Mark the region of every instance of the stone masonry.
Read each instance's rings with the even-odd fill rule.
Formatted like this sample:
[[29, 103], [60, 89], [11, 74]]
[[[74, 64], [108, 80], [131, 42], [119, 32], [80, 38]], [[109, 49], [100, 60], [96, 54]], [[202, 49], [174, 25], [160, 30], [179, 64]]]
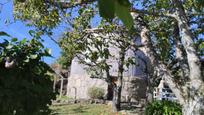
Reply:
[[[136, 64], [132, 65], [129, 66], [129, 68], [125, 68], [124, 75], [123, 85], [122, 92], [122, 101], [133, 100], [131, 101], [136, 100], [145, 99], [146, 97], [147, 81], [148, 77], [147, 70], [148, 59], [141, 50], [134, 51], [130, 50], [129, 49], [126, 53], [126, 59], [130, 57], [134, 59], [135, 59]], [[106, 92], [108, 86], [106, 82], [105, 81], [101, 79], [91, 78], [90, 77], [85, 69], [87, 67], [82, 64], [80, 64], [78, 59], [74, 58], [72, 61], [70, 75], [68, 79], [68, 89], [67, 96], [78, 99], [88, 99], [87, 91], [89, 87], [95, 86], [104, 88]], [[117, 71], [118, 66], [118, 62], [117, 58], [119, 53], [118, 48], [111, 46], [109, 49], [110, 53], [116, 57], [116, 59], [112, 58], [108, 60], [109, 65], [111, 65], [110, 72], [111, 76], [117, 77], [118, 69]], [[140, 44], [140, 41], [136, 41], [136, 44]]]

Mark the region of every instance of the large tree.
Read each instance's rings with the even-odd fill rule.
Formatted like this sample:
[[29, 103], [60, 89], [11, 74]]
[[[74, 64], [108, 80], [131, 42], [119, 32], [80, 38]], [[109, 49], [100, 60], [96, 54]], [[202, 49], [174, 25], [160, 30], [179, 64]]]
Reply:
[[[139, 22], [141, 29], [141, 39], [148, 44], [146, 49], [148, 52], [149, 57], [151, 57], [152, 64], [154, 65], [154, 70], [157, 71], [158, 75], [164, 77], [166, 82], [167, 82], [179, 100], [180, 103], [183, 107], [183, 114], [187, 115], [198, 114], [202, 114], [203, 110], [203, 80], [201, 72], [201, 63], [200, 58], [198, 54], [198, 50], [196, 42], [200, 41], [198, 37], [201, 37], [203, 32], [202, 24], [197, 27], [193, 27], [192, 24], [198, 24], [192, 21], [195, 20], [199, 20], [203, 16], [200, 11], [195, 9], [194, 5], [196, 5], [196, 2], [187, 1], [183, 2], [178, 0], [172, 1], [158, 1], [155, 3], [149, 3], [143, 4], [151, 8], [156, 10], [154, 12], [148, 11], [143, 11], [139, 12], [138, 10], [132, 10], [136, 13], [140, 13], [147, 14], [146, 16], [151, 16], [158, 20], [156, 21], [164, 24], [159, 26], [162, 27], [168, 26], [169, 20], [172, 19], [171, 24], [173, 25], [167, 30], [162, 30], [162, 28], [157, 28], [155, 32], [151, 32], [151, 30], [147, 23], [152, 21], [147, 19], [145, 24], [144, 20]], [[173, 46], [171, 46], [172, 50], [177, 52], [171, 55], [175, 56], [173, 58], [168, 57], [168, 62], [163, 61], [157, 58], [159, 53], [157, 48], [154, 45], [153, 36], [158, 38], [155, 39], [159, 39], [161, 37], [166, 37], [167, 40], [173, 39]], [[174, 67], [178, 64], [181, 71], [177, 71], [175, 72], [179, 73], [183, 72], [185, 74], [174, 74], [175, 70]], [[172, 5], [166, 6], [160, 2], [165, 2]], [[173, 31], [174, 29], [172, 36], [170, 33], [171, 27]], [[160, 36], [156, 36], [157, 34], [161, 34], [160, 31], [164, 34]], [[196, 31], [200, 30], [200, 32]], [[187, 65], [187, 67], [183, 66]], [[197, 22], [200, 23], [200, 21]], [[165, 51], [167, 50], [163, 49]]]
[[[105, 26], [100, 28], [86, 29], [81, 32], [82, 33], [73, 32], [69, 32], [65, 34], [64, 38], [61, 39], [60, 42], [65, 53], [72, 59], [75, 57], [79, 60], [78, 63], [82, 63], [89, 70], [87, 70], [89, 74], [90, 71], [91, 77], [102, 79], [103, 79], [107, 82], [109, 86], [113, 88], [113, 107], [114, 111], [116, 111], [120, 110], [121, 95], [123, 80], [123, 73], [125, 69], [129, 67], [129, 65], [134, 63], [133, 61], [133, 57], [129, 56], [128, 58], [127, 55], [127, 51], [132, 51], [132, 54], [136, 50], [138, 46], [134, 43], [135, 40], [133, 36], [128, 31], [124, 31], [125, 28], [119, 27], [115, 25], [111, 25], [109, 28], [110, 24], [109, 26]], [[115, 69], [119, 72], [117, 74], [113, 74], [113, 72], [110, 72], [114, 69]], [[117, 77], [118, 82], [114, 82], [115, 77]], [[70, 47], [71, 45], [71, 49], [75, 49], [70, 51]], [[108, 93], [107, 98], [110, 98]], [[114, 29], [114, 28], [118, 28], [119, 29]], [[70, 59], [69, 57], [67, 60]]]

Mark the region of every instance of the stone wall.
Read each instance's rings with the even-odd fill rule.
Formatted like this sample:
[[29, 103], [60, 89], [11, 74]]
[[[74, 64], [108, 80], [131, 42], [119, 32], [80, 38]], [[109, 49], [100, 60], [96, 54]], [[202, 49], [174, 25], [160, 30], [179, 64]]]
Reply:
[[142, 78], [143, 77], [124, 77], [123, 81], [122, 96], [122, 101], [124, 101], [128, 102], [128, 99], [132, 101], [130, 102], [133, 102], [138, 101], [142, 99], [146, 99], [147, 82], [144, 78], [143, 80]]
[[[72, 98], [81, 99], [89, 99], [89, 97], [87, 94], [87, 92], [88, 88], [94, 86], [103, 88], [106, 92], [104, 93], [107, 93], [107, 89], [108, 85], [107, 84], [104, 80], [93, 78], [91, 78], [87, 75], [82, 76], [78, 75], [73, 75], [69, 77], [68, 82], [68, 90], [67, 95]], [[147, 85], [145, 80], [140, 78], [141, 77], [124, 77], [123, 87], [122, 92], [122, 101], [128, 101], [128, 99], [131, 99], [131, 101], [137, 101], [146, 97], [146, 89]]]
[[77, 75], [76, 74], [71, 76], [70, 76], [68, 80], [68, 90], [67, 95], [72, 98], [81, 99], [89, 99], [89, 96], [87, 94], [88, 88], [91, 87], [95, 86], [100, 87], [104, 89], [107, 89], [107, 83], [104, 81], [100, 79], [95, 79], [88, 77], [90, 76], [84, 75], [85, 76]]

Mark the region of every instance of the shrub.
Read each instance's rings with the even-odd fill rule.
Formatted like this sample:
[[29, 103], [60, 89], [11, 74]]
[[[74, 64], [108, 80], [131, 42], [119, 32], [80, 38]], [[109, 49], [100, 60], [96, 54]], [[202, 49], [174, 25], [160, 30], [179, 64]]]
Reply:
[[182, 115], [182, 112], [181, 107], [178, 103], [170, 101], [154, 101], [154, 102], [147, 104], [146, 108], [145, 109], [145, 115]]
[[104, 89], [99, 87], [90, 87], [88, 90], [88, 94], [90, 98], [95, 99], [102, 99], [105, 93]]
[[[41, 57], [49, 55], [47, 50], [44, 50], [42, 45], [37, 39], [33, 39], [29, 41], [25, 39], [19, 42], [17, 39], [12, 39], [12, 41], [7, 41], [0, 43], [0, 115], [42, 115], [49, 114], [50, 110], [48, 105], [50, 105], [52, 100], [56, 97], [53, 91], [52, 87], [53, 83], [50, 76], [47, 73], [52, 71], [48, 65], [41, 61]], [[15, 61], [15, 65], [9, 68], [5, 67], [6, 60], [4, 60], [8, 57]]]

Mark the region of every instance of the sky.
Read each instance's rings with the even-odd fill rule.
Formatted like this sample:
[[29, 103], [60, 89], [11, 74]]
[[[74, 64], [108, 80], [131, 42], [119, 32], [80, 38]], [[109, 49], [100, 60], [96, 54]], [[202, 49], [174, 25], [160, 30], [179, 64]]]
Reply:
[[[4, 0], [0, 0], [0, 3], [6, 3], [2, 6], [0, 6], [1, 11], [0, 14], [0, 31], [4, 31], [6, 32], [13, 37], [15, 37], [19, 39], [28, 38], [28, 39], [31, 38], [31, 37], [28, 32], [33, 29], [35, 28], [31, 27], [27, 27], [22, 21], [15, 21], [14, 23], [12, 13], [13, 6], [11, 1]], [[46, 40], [43, 43], [46, 48], [50, 48], [52, 52], [52, 57], [46, 57], [42, 59], [47, 63], [50, 64], [54, 63], [56, 59], [60, 56], [60, 52], [61, 50], [58, 45], [47, 36], [42, 36], [43, 40]], [[53, 38], [57, 38], [61, 33], [63, 30], [60, 28], [56, 28], [54, 31], [54, 33]], [[10, 20], [11, 23], [7, 24], [6, 23], [5, 24], [6, 20]], [[5, 38], [8, 39], [10, 38]]]

